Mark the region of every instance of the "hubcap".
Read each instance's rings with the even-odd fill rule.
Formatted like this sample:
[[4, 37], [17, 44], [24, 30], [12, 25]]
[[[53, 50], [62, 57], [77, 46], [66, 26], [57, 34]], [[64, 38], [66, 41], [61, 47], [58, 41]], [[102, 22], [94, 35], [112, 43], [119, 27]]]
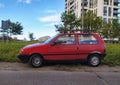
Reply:
[[94, 66], [99, 64], [99, 59], [97, 57], [93, 57], [91, 60], [91, 64], [94, 65]]
[[35, 58], [33, 62], [35, 65], [41, 64], [40, 63], [40, 59], [39, 58]]

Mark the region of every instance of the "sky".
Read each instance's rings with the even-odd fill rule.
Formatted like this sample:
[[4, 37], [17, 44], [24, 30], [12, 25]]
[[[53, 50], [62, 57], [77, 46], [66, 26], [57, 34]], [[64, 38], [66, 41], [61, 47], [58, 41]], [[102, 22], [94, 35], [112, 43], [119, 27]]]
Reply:
[[18, 22], [16, 21], [20, 22], [24, 29], [23, 30], [23, 34], [19, 36], [17, 36], [19, 40], [20, 39], [25, 39], [23, 38], [29, 39], [29, 33], [34, 33], [34, 36], [37, 40], [39, 37], [48, 36], [52, 36], [56, 34], [56, 29], [54, 25], [60, 23], [60, 17], [62, 12], [63, 14], [64, 10], [64, 0], [0, 0], [0, 25], [1, 27], [1, 22], [2, 20], [6, 20], [10, 19], [13, 22]]

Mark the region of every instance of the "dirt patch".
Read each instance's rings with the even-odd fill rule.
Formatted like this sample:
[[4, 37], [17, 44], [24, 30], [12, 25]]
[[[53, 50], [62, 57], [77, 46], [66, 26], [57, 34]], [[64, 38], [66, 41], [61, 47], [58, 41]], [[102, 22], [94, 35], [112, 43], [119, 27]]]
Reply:
[[4, 70], [2, 71], [6, 70], [11, 71], [22, 71], [20, 70], [28, 71], [66, 71], [70, 72], [74, 71], [83, 72], [120, 72], [120, 66], [112, 67], [110, 67], [105, 65], [101, 65], [98, 67], [91, 67], [86, 65], [74, 64], [64, 64], [66, 65], [60, 64], [50, 65], [46, 65], [42, 67], [38, 68], [33, 68], [28, 65], [29, 64], [18, 63], [14, 63], [4, 62], [0, 62], [0, 70]]

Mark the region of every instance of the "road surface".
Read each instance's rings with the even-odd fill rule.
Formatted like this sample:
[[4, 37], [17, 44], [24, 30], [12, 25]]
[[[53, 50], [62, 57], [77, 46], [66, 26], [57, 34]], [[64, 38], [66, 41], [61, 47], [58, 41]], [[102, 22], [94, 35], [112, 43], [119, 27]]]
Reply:
[[0, 71], [0, 85], [120, 85], [120, 73], [118, 72], [119, 73], [113, 72], [73, 72], [57, 71]]
[[25, 64], [19, 63], [9, 63], [4, 62], [0, 63], [0, 85], [120, 85], [120, 68], [119, 66], [117, 67], [102, 66], [102, 65], [98, 67], [81, 66], [77, 65], [60, 65], [46, 66], [39, 68], [32, 68], [29, 66]]

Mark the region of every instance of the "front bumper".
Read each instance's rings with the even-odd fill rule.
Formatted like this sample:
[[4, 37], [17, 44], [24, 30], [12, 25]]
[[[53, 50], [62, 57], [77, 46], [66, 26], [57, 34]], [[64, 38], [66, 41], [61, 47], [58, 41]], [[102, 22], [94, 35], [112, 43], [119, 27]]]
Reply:
[[29, 55], [20, 55], [22, 54], [18, 55], [18, 59], [19, 58], [21, 62], [26, 63], [29, 61]]

